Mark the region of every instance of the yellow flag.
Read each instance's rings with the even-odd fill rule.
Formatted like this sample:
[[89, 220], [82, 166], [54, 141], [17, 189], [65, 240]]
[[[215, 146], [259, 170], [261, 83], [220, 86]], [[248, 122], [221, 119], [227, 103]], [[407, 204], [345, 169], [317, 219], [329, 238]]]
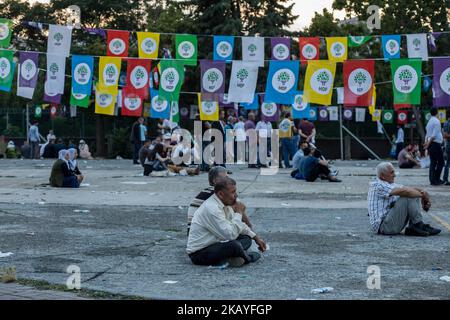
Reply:
[[200, 116], [200, 120], [203, 121], [219, 121], [219, 106], [217, 101], [202, 101], [201, 96], [201, 94], [198, 94], [198, 100]]
[[373, 88], [372, 103], [369, 107], [369, 114], [373, 115], [374, 111], [375, 111], [376, 99], [376, 88], [374, 84]]
[[341, 62], [347, 60], [348, 42], [348, 38], [346, 37], [327, 37], [326, 40], [327, 45], [328, 59], [332, 61]]
[[99, 87], [101, 92], [104, 93], [117, 94], [117, 88], [120, 75], [121, 63], [121, 57], [100, 57], [99, 64]]
[[101, 91], [101, 87], [97, 86], [96, 88], [95, 101], [95, 113], [97, 114], [114, 115], [115, 111], [115, 105], [117, 97], [117, 90], [115, 94], [113, 93]]
[[445, 123], [447, 119], [446, 118], [446, 109], [438, 109], [438, 114], [437, 116], [441, 123], [443, 124]]
[[372, 117], [372, 121], [374, 121], [372, 122], [381, 121], [381, 111], [380, 109], [376, 109], [372, 112], [374, 113], [371, 113]]
[[139, 58], [143, 58], [154, 59], [158, 58], [160, 35], [159, 33], [143, 32], [137, 32], [138, 44], [139, 54]]
[[304, 87], [304, 99], [310, 103], [320, 104], [325, 105], [330, 105], [331, 103], [332, 93], [336, 67], [336, 63], [331, 61], [317, 60], [309, 60], [308, 63], [305, 80]]

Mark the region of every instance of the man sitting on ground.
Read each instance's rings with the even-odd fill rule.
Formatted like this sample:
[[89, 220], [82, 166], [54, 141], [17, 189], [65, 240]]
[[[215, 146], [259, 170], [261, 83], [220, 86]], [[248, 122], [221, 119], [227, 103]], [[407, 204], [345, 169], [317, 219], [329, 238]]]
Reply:
[[420, 167], [420, 163], [419, 161], [415, 159], [414, 154], [416, 150], [418, 147], [417, 145], [409, 144], [408, 146], [404, 148], [399, 152], [398, 159], [398, 164], [399, 168], [405, 169], [409, 168]]
[[[194, 199], [191, 203], [188, 208], [188, 212], [187, 233], [189, 234], [191, 224], [194, 214], [202, 204], [214, 194], [214, 187], [217, 179], [221, 177], [228, 177], [227, 169], [221, 166], [212, 167], [208, 173], [209, 186], [201, 191]], [[244, 204], [239, 201], [239, 198], [236, 203], [237, 205], [241, 205], [244, 209], [242, 213], [242, 221], [250, 227], [248, 228], [252, 228], [252, 225], [246, 213], [246, 208]], [[237, 207], [232, 208], [236, 211]]]
[[329, 168], [327, 160], [318, 159], [313, 153], [310, 147], [303, 148], [304, 157], [301, 161], [300, 166], [300, 172], [306, 181], [310, 182], [314, 182], [319, 176], [323, 179], [327, 179], [331, 182], [341, 182], [341, 180], [337, 179], [331, 172]]
[[431, 201], [429, 195], [425, 190], [417, 188], [407, 187], [394, 183], [395, 175], [395, 171], [393, 165], [388, 162], [382, 162], [377, 167], [377, 179], [370, 183], [368, 194], [368, 210], [370, 223], [373, 231], [385, 235], [389, 235], [400, 234], [409, 222], [409, 226], [405, 230], [405, 235], [414, 236], [425, 236], [438, 234], [441, 230], [433, 228], [429, 225], [422, 222], [422, 216], [420, 210], [420, 206], [427, 212], [431, 206]]
[[[152, 171], [152, 167], [149, 163], [149, 158], [151, 150], [150, 151], [151, 140], [147, 139], [146, 139], [143, 146], [140, 148], [139, 153], [139, 160], [141, 164], [144, 169], [144, 176], [149, 176], [149, 175]], [[147, 164], [146, 162], [147, 159]]]
[[236, 189], [236, 182], [232, 179], [228, 177], [221, 177], [216, 180], [214, 191], [214, 195], [205, 201], [195, 213], [192, 222], [187, 244], [187, 252], [192, 262], [198, 265], [216, 265], [228, 262], [230, 266], [238, 267], [246, 263], [254, 262], [260, 258], [260, 254], [256, 252], [247, 253], [246, 251], [251, 245], [253, 238], [258, 246], [260, 251], [264, 252], [266, 249], [266, 243], [254, 233], [242, 220], [242, 215], [243, 209], [238, 206], [236, 212], [232, 208], [236, 203], [237, 196]]

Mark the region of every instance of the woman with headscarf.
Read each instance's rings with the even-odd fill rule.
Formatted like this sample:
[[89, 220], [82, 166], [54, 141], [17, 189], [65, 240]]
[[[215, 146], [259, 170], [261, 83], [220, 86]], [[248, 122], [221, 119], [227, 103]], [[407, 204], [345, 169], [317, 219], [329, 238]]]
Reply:
[[81, 173], [78, 167], [77, 163], [78, 153], [77, 149], [73, 148], [69, 148], [71, 149], [68, 149], [69, 154], [69, 158], [68, 165], [69, 169], [77, 178], [79, 185], [83, 180], [84, 176]]
[[57, 159], [53, 165], [49, 181], [52, 187], [59, 187], [78, 188], [79, 186], [78, 180], [75, 174], [71, 171], [70, 171], [68, 163], [70, 154], [67, 150], [64, 149], [59, 151], [58, 156], [58, 161]]
[[90, 151], [89, 153], [89, 148], [85, 141], [84, 140], [80, 140], [79, 142], [79, 146], [78, 147], [80, 152], [79, 157], [83, 159], [87, 159], [92, 160], [93, 158], [91, 155]]

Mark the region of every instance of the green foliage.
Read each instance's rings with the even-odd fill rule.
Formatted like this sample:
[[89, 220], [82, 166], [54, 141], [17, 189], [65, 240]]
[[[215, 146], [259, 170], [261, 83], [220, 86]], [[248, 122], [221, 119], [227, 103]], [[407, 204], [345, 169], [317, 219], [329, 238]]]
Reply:
[[119, 156], [123, 158], [132, 158], [132, 153], [128, 143], [130, 132], [129, 134], [129, 129], [125, 128], [117, 128], [113, 129], [112, 133], [107, 136], [109, 146], [108, 151], [108, 158], [115, 158]]

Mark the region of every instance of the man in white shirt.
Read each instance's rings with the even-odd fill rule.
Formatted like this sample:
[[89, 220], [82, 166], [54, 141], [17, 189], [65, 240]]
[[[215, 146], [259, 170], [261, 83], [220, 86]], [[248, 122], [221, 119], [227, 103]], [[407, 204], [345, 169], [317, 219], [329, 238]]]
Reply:
[[431, 117], [426, 127], [426, 134], [424, 148], [427, 149], [430, 157], [429, 180], [431, 185], [441, 185], [446, 182], [440, 179], [440, 178], [444, 165], [444, 161], [443, 152], [441, 146], [443, 142], [443, 136], [441, 128], [441, 124], [439, 120], [436, 116], [438, 112], [437, 108], [432, 108], [430, 112], [431, 113]]
[[260, 254], [256, 252], [247, 253], [246, 250], [250, 248], [253, 239], [258, 246], [260, 251], [264, 252], [266, 249], [266, 243], [260, 238], [242, 221], [241, 208], [237, 207], [235, 212], [232, 207], [236, 202], [237, 197], [236, 188], [236, 182], [232, 179], [228, 177], [219, 177], [216, 181], [214, 188], [214, 195], [207, 199], [195, 213], [191, 225], [186, 250], [192, 262], [198, 265], [217, 265], [227, 262], [232, 266], [241, 266], [245, 263], [254, 262], [260, 258]]
[[397, 127], [398, 131], [397, 130], [397, 135], [395, 143], [396, 143], [396, 157], [397, 159], [399, 154], [404, 147], [404, 134], [403, 125], [399, 124]]
[[392, 164], [388, 162], [382, 162], [377, 167], [377, 179], [370, 183], [368, 194], [368, 210], [371, 227], [373, 232], [385, 235], [392, 235], [401, 233], [409, 221], [409, 225], [405, 230], [405, 235], [414, 236], [420, 236], [437, 235], [441, 230], [433, 228], [429, 225], [422, 222], [422, 216], [420, 211], [420, 207], [427, 212], [431, 206], [431, 201], [428, 193], [423, 189], [407, 187], [394, 183], [395, 175], [395, 170]]

